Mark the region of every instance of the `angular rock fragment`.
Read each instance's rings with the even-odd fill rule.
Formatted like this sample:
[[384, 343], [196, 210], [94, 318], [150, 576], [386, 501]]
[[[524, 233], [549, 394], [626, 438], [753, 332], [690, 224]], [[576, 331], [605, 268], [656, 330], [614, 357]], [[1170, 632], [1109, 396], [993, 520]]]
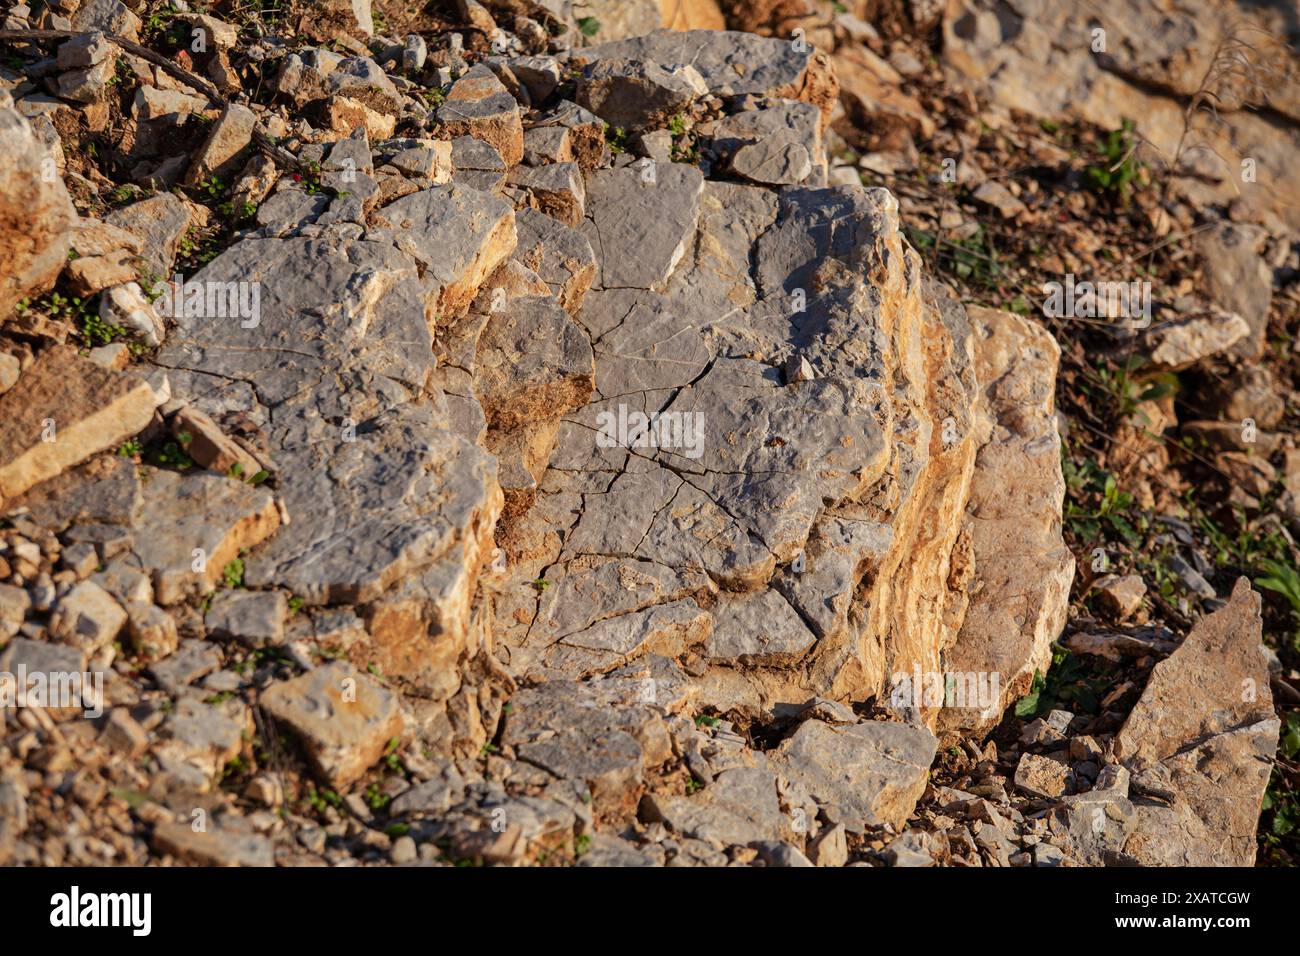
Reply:
[[713, 142], [730, 164], [732, 171], [750, 181], [772, 185], [821, 185], [825, 176], [824, 148], [821, 136], [821, 116], [816, 108], [806, 103], [785, 101], [766, 109], [744, 111], [726, 117], [718, 123], [713, 135]]
[[144, 487], [145, 500], [134, 546], [134, 554], [152, 580], [156, 600], [163, 605], [173, 605], [193, 595], [205, 594], [224, 578], [243, 578], [244, 572], [243, 554], [272, 534], [280, 524], [279, 512], [271, 495], [264, 489], [254, 488], [235, 480], [206, 474], [181, 475], [167, 470], [154, 473]]
[[1175, 652], [1154, 667], [1143, 694], [1114, 741], [1115, 754], [1134, 774], [1157, 779], [1174, 798], [1166, 804], [1152, 800], [1137, 801], [1137, 823], [1123, 850], [1144, 865], [1252, 865], [1256, 853], [1255, 829], [1281, 725], [1273, 713], [1267, 662], [1261, 638], [1260, 599], [1247, 578], [1239, 578], [1227, 606], [1200, 621]]
[[548, 112], [534, 118], [530, 130], [562, 129], [567, 135], [568, 146], [573, 158], [584, 171], [592, 171], [604, 165], [609, 153], [606, 144], [605, 122], [593, 113], [568, 100], [562, 100]]
[[117, 447], [121, 442], [141, 432], [166, 396], [160, 396], [149, 382], [129, 374], [108, 371], [79, 356], [71, 347], [48, 348], [20, 377], [18, 383], [0, 397], [0, 497], [12, 498], [103, 450]]
[[58, 602], [50, 618], [50, 633], [57, 639], [91, 654], [115, 639], [126, 623], [127, 614], [114, 598], [100, 586], [91, 581], [83, 581]]
[[555, 680], [514, 694], [501, 743], [520, 758], [560, 779], [573, 780], [589, 787], [596, 809], [603, 813], [629, 813], [636, 805], [647, 769], [661, 764], [671, 753], [671, 744], [659, 710], [652, 706], [638, 704], [610, 706], [596, 686]]
[[968, 310], [974, 326], [977, 379], [988, 385], [976, 424], [979, 443], [964, 527], [974, 557], [972, 593], [960, 631], [942, 657], [945, 673], [997, 675], [997, 700], [974, 700], [941, 709], [937, 727], [944, 732], [981, 732], [996, 725], [1009, 702], [1026, 694], [1036, 672], [1046, 672], [1051, 662], [1051, 644], [1064, 626], [1075, 559], [1062, 540], [1061, 506], [1065, 490], [1054, 410], [1054, 378], [1060, 350], [1044, 328], [1011, 314], [974, 307]]
[[160, 345], [165, 334], [163, 322], [139, 285], [133, 281], [105, 290], [100, 299], [99, 318], [110, 327], [117, 327], [131, 331], [147, 346], [156, 347]]
[[92, 31], [119, 35], [133, 41], [137, 39], [141, 20], [120, 0], [89, 0], [82, 4], [72, 18], [71, 23], [73, 29], [82, 32]]
[[172, 431], [185, 452], [200, 465], [216, 473], [240, 480], [250, 480], [262, 471], [260, 463], [244, 448], [224, 434], [212, 419], [200, 410], [186, 405], [175, 413], [172, 420]]
[[107, 223], [84, 218], [79, 222], [72, 238], [70, 258], [64, 274], [70, 287], [79, 294], [87, 296], [104, 289], [134, 280], [137, 275], [136, 259], [142, 250], [142, 243], [134, 234]]
[[228, 824], [223, 817], [218, 817], [209, 829], [195, 830], [190, 819], [179, 822], [163, 821], [153, 829], [152, 845], [159, 852], [194, 864], [206, 866], [242, 866], [269, 867], [275, 864], [272, 843], [267, 837], [251, 831], [247, 824], [238, 825], [233, 818]]
[[661, 30], [647, 35], [600, 44], [583, 50], [582, 55], [590, 60], [613, 58], [635, 61], [648, 61], [668, 66], [689, 64], [698, 72], [709, 92], [721, 96], [740, 96], [745, 94], [800, 100], [816, 106], [828, 120], [838, 95], [838, 85], [826, 56], [809, 43], [799, 44], [780, 39], [760, 37], [752, 34], [704, 30], [677, 32]]
[[288, 610], [287, 601], [282, 593], [235, 590], [223, 590], [216, 595], [206, 613], [204, 622], [211, 637], [232, 639], [251, 647], [273, 646], [284, 642], [284, 625]]
[[452, 140], [452, 163], [454, 170], [454, 181], [485, 192], [491, 192], [504, 181], [507, 167], [499, 151], [490, 144], [468, 136], [460, 136]]
[[288, 681], [275, 684], [260, 699], [269, 716], [289, 727], [300, 737], [316, 769], [333, 788], [342, 789], [359, 779], [379, 758], [393, 738], [400, 736], [403, 724], [396, 696], [344, 662], [335, 662]]
[[673, 117], [685, 112], [696, 99], [707, 94], [708, 89], [698, 72], [689, 64], [666, 66], [647, 60], [628, 61], [606, 57], [598, 60], [584, 70], [577, 84], [576, 99], [578, 104], [614, 126], [629, 130], [664, 128]]
[[577, 164], [565, 162], [552, 164], [536, 168], [518, 167], [506, 178], [509, 184], [525, 191], [533, 207], [572, 228], [576, 228], [583, 222], [585, 195], [582, 175]]
[[255, 114], [247, 107], [237, 104], [228, 105], [214, 125], [207, 139], [195, 155], [186, 178], [187, 184], [196, 185], [214, 176], [228, 183], [233, 174], [237, 172], [245, 151], [250, 145], [257, 122]]
[[1071, 780], [1070, 767], [1063, 761], [1028, 753], [1023, 753], [1015, 773], [1015, 782], [1017, 787], [1031, 796], [1046, 799], [1053, 799], [1066, 794]]
[[437, 317], [450, 318], [463, 312], [486, 279], [513, 251], [516, 241], [513, 212], [502, 200], [453, 183], [418, 192], [386, 205], [377, 215], [378, 222], [397, 230], [397, 245], [428, 269], [441, 288], [435, 307]]
[[549, 286], [557, 302], [572, 316], [577, 315], [586, 294], [596, 277], [597, 261], [590, 243], [580, 232], [570, 229], [550, 216], [532, 209], [520, 209], [516, 216], [517, 243], [513, 257], [535, 273]]
[[254, 724], [248, 708], [240, 699], [226, 700], [220, 703], [207, 703], [192, 692], [181, 695], [160, 728], [159, 741], [153, 749], [166, 771], [182, 779], [193, 779], [205, 789], [241, 751], [246, 735], [250, 735]]
[[1204, 359], [1223, 353], [1249, 337], [1251, 333], [1250, 326], [1245, 319], [1234, 313], [1225, 312], [1215, 309], [1203, 315], [1155, 324], [1144, 335], [1150, 351], [1150, 361], [1155, 368], [1173, 371], [1185, 369]]
[[770, 755], [773, 765], [786, 776], [806, 788], [832, 823], [841, 823], [851, 833], [862, 833], [865, 827], [889, 824], [901, 830], [925, 787], [938, 742], [925, 728], [899, 723], [872, 722], [836, 727], [815, 719], [806, 721]]
[[1097, 594], [1101, 606], [1115, 619], [1123, 619], [1131, 616], [1139, 609], [1146, 594], [1146, 586], [1139, 575], [1107, 575], [1094, 583], [1093, 587]]
[[128, 616], [128, 630], [131, 646], [137, 655], [148, 661], [162, 660], [176, 651], [179, 641], [178, 631], [174, 618], [165, 611], [149, 602], [130, 601], [124, 606]]
[[724, 771], [698, 794], [689, 797], [657, 794], [647, 795], [642, 799], [640, 815], [643, 820], [662, 823], [674, 834], [710, 842], [720, 846], [747, 845], [756, 841], [793, 841], [800, 838], [794, 833], [792, 816], [783, 811], [776, 774], [764, 769], [737, 768]]
[[170, 281], [179, 244], [190, 224], [190, 213], [185, 203], [173, 193], [164, 192], [116, 210], [107, 217], [106, 222], [137, 235], [143, 244], [141, 278], [152, 277], [154, 281]]
[[437, 119], [445, 136], [451, 138], [469, 136], [487, 143], [496, 149], [508, 168], [516, 165], [523, 159], [523, 128], [518, 105], [513, 97], [486, 65], [479, 64], [454, 83], [437, 113]]

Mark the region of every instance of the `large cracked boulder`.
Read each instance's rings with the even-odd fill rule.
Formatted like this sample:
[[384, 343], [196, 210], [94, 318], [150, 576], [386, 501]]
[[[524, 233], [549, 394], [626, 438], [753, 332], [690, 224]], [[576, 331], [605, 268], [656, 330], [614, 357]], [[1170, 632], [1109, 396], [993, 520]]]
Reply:
[[[729, 847], [770, 862], [844, 859], [847, 845], [908, 827], [943, 736], [982, 736], [1040, 668], [1062, 624], [1073, 566], [1060, 536], [1061, 474], [1052, 400], [1058, 348], [1041, 326], [1007, 314], [967, 309], [931, 281], [904, 236], [897, 199], [885, 189], [825, 185], [825, 127], [837, 88], [824, 56], [803, 43], [702, 30], [600, 42], [574, 52], [575, 103], [529, 112], [500, 63], [463, 72], [429, 122], [436, 140], [370, 142], [357, 134], [332, 146], [319, 191], [268, 183], [254, 222], [168, 297], [166, 339], [142, 363], [165, 375], [171, 393], [48, 348], [7, 397], [28, 450], [0, 461], [0, 494], [21, 496], [22, 517], [61, 537], [89, 579], [76, 592], [83, 616], [105, 610], [87, 653], [112, 653], [111, 630], [151, 657], [152, 680], [173, 697], [197, 680], [223, 687], [217, 643], [284, 647], [286, 669], [245, 692], [301, 742], [309, 772], [336, 788], [357, 787], [401, 735], [442, 760], [488, 761], [493, 777], [470, 783], [412, 760], [423, 781], [395, 803], [429, 841], [489, 862], [519, 862], [590, 832], [634, 825], [670, 834], [680, 859], [716, 863]], [[161, 729], [165, 779], [206, 789], [233, 754], [251, 710], [243, 700], [187, 706]], [[612, 153], [601, 120], [661, 135], [683, 109], [723, 110], [711, 134], [722, 162], [710, 167]], [[77, 373], [87, 409], [63, 445], [34, 447], [55, 387], [45, 369], [56, 360]], [[953, 672], [994, 678], [995, 695], [970, 713], [932, 696], [899, 694], [901, 681]], [[188, 448], [165, 465], [87, 458], [139, 433]], [[371, 79], [395, 96], [378, 63], [355, 60], [331, 80], [345, 89]], [[155, 261], [171, 262], [175, 229], [150, 238]], [[163, 839], [169, 853], [202, 857], [210, 850]], [[5, 613], [26, 624], [31, 597]], [[54, 616], [65, 632], [77, 602]]]

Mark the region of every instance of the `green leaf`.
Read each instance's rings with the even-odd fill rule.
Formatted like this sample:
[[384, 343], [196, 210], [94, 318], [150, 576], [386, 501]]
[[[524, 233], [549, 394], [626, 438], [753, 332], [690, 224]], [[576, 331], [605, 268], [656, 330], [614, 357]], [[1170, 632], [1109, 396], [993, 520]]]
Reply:
[[1040, 694], [1045, 685], [1045, 680], [1041, 672], [1036, 670], [1031, 686], [1030, 692], [1020, 699], [1015, 706], [1015, 715], [1022, 719], [1032, 718], [1036, 713], [1039, 707], [1039, 700]]

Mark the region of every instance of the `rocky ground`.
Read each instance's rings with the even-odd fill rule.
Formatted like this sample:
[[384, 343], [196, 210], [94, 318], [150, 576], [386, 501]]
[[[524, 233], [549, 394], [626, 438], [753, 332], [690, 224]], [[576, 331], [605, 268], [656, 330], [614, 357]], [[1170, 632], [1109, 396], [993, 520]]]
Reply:
[[[1285, 167], [1300, 140], [1293, 22], [1216, 0], [1191, 15], [1109, 0], [1086, 14], [1065, 3], [557, 0], [200, 3], [36, 0], [5, 10], [0, 48], [0, 694], [28, 696], [0, 711], [0, 864], [898, 866], [1290, 865], [1299, 851], [1300, 475], [1293, 339], [1300, 317], [1300, 211]], [[1054, 304], [1047, 283], [1080, 280], [1149, 288], [1145, 314]]]

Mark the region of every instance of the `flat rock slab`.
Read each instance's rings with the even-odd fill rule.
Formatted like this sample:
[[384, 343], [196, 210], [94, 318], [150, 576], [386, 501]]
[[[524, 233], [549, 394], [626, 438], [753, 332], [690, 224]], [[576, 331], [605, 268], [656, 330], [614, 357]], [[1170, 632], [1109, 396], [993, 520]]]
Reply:
[[397, 245], [425, 267], [440, 287], [435, 307], [438, 317], [448, 319], [462, 313], [473, 299], [483, 282], [513, 251], [516, 241], [513, 209], [499, 198], [462, 185], [452, 183], [413, 193], [383, 207], [374, 217], [378, 225], [390, 225], [396, 232]]
[[[420, 279], [416, 261], [388, 243], [332, 239], [247, 240], [229, 249], [195, 278], [196, 282], [257, 281], [263, 290], [257, 324], [186, 317], [157, 360], [170, 367], [201, 372], [203, 377], [180, 385], [181, 396], [214, 416], [224, 409], [225, 391], [207, 385], [214, 380], [251, 386], [265, 415], [278, 491], [291, 521], [273, 541], [248, 559], [247, 582], [254, 587], [281, 587], [311, 603], [372, 600], [402, 576], [426, 568], [460, 548], [462, 559], [472, 562], [480, 538], [489, 534], [501, 501], [492, 457], [452, 432], [444, 407], [414, 404], [434, 369], [431, 328], [438, 288]], [[447, 210], [474, 191], [452, 186]], [[512, 224], [510, 207], [494, 199], [496, 211]]]
[[774, 767], [808, 791], [833, 823], [842, 823], [849, 832], [862, 833], [866, 827], [888, 824], [900, 830], [911, 814], [926, 785], [938, 743], [932, 734], [922, 727], [898, 723], [872, 722], [836, 727], [818, 720], [807, 720], [769, 756]]
[[[501, 743], [521, 759], [561, 779], [576, 781], [589, 788], [595, 806], [603, 812], [630, 813], [636, 805], [647, 768], [659, 765], [671, 754], [671, 745], [660, 711], [654, 706], [621, 700], [616, 686], [613, 699], [598, 686], [565, 681], [552, 681], [514, 694]], [[640, 686], [631, 681], [616, 681], [635, 690]]]
[[582, 50], [581, 55], [590, 61], [609, 58], [638, 61], [649, 61], [666, 66], [689, 65], [696, 70], [710, 93], [725, 96], [751, 95], [802, 100], [816, 106], [828, 117], [838, 94], [838, 85], [826, 57], [811, 44], [736, 32], [705, 30], [674, 31], [660, 30], [648, 35], [600, 44]]
[[1065, 625], [1075, 562], [1062, 537], [1061, 509], [1065, 491], [1054, 403], [1054, 385], [1060, 350], [1050, 334], [1039, 324], [1007, 312], [971, 307], [977, 381], [988, 384], [978, 406], [976, 422], [978, 448], [963, 525], [973, 551], [974, 575], [964, 622], [953, 646], [945, 651], [945, 668], [951, 672], [997, 674], [997, 699], [962, 701], [939, 711], [936, 724], [941, 732], [983, 733], [997, 724], [1009, 703], [1027, 693], [1036, 672], [1046, 672], [1051, 662], [1051, 645]]
[[233, 867], [270, 867], [275, 865], [272, 842], [269, 838], [251, 831], [241, 820], [238, 824], [213, 823], [209, 830], [195, 831], [191, 821], [163, 821], [155, 826], [151, 841], [155, 850], [195, 865]]
[[678, 164], [660, 164], [652, 168], [647, 166], [593, 171], [587, 175], [586, 192], [590, 217], [581, 230], [596, 254], [599, 264], [599, 288], [637, 288], [661, 290], [684, 253], [697, 224], [704, 181], [698, 169]]
[[674, 834], [710, 842], [721, 847], [746, 846], [755, 841], [800, 840], [794, 831], [793, 816], [783, 811], [776, 774], [766, 769], [735, 768], [721, 772], [713, 782], [693, 796], [653, 794], [643, 798], [639, 816], [648, 822], [661, 822]]
[[1173, 654], [1156, 664], [1141, 697], [1115, 739], [1115, 755], [1126, 763], [1140, 766], [1160, 761], [1211, 737], [1269, 719], [1272, 714], [1267, 658], [1261, 635], [1261, 600], [1246, 578], [1239, 578], [1227, 606], [1200, 620]]
[[212, 590], [244, 552], [268, 538], [280, 525], [280, 515], [272, 495], [265, 489], [250, 486], [236, 480], [203, 473], [185, 475], [158, 470], [143, 487], [145, 502], [136, 532], [134, 552], [144, 570], [152, 579], [155, 599], [166, 606]]
[[133, 375], [109, 371], [81, 357], [70, 346], [49, 347], [20, 377], [16, 385], [0, 396], [0, 500], [14, 497], [99, 452], [114, 447], [143, 430], [163, 399], [146, 380]]
[[774, 666], [794, 664], [817, 640], [795, 610], [776, 589], [768, 589], [744, 595], [720, 594], [719, 605], [715, 608], [713, 631], [706, 650], [707, 655], [712, 661], [739, 666]]

